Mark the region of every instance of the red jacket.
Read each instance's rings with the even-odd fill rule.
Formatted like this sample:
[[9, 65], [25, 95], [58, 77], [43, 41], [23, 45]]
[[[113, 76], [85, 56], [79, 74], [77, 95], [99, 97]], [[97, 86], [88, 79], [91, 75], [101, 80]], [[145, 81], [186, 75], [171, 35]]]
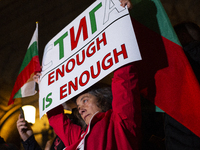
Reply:
[[[119, 69], [114, 72], [114, 76], [112, 82], [112, 90], [113, 94], [112, 109], [105, 112], [101, 112], [96, 114], [91, 121], [90, 125], [88, 125], [87, 130], [83, 131], [79, 126], [72, 124], [70, 120], [64, 117], [63, 110], [62, 106], [59, 106], [52, 110], [47, 113], [48, 115], [50, 125], [52, 126], [55, 132], [61, 139], [65, 145], [67, 150], [75, 150], [79, 144], [84, 137], [84, 148], [87, 150], [132, 150], [130, 149], [139, 150], [139, 138], [138, 134], [140, 135], [139, 131], [141, 122], [141, 108], [140, 103], [139, 92], [137, 86], [138, 79], [132, 64], [123, 67]], [[87, 134], [86, 134], [89, 129], [91, 131]]]

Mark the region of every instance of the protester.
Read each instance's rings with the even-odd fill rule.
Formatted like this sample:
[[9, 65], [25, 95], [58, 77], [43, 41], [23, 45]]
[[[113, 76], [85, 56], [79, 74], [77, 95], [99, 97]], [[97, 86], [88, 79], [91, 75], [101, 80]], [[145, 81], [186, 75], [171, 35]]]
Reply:
[[[133, 62], [114, 71], [114, 75], [112, 81], [112, 88], [101, 84], [96, 84], [72, 99], [76, 102], [76, 103], [81, 117], [87, 125], [87, 127], [85, 130], [80, 126], [74, 123], [64, 114], [62, 105], [56, 107], [47, 112], [48, 119], [50, 124], [53, 128], [55, 132], [61, 139], [65, 145], [67, 150], [73, 150], [77, 149], [82, 150], [84, 149], [89, 150], [108, 150], [112, 149], [131, 150], [131, 149], [138, 150], [140, 149], [140, 136], [141, 114], [140, 98], [138, 86], [138, 80], [136, 71]], [[121, 0], [121, 4], [123, 7], [127, 5], [129, 9], [132, 6], [130, 0]]]
[[175, 26], [174, 25], [175, 32], [176, 32], [179, 39], [183, 47], [183, 49], [188, 59], [195, 74], [199, 83], [200, 83], [200, 27], [196, 24], [192, 22], [184, 22], [179, 24]]
[[[137, 81], [138, 81], [136, 73], [133, 64], [129, 64], [119, 69], [114, 72], [114, 76], [112, 82], [112, 94], [108, 87], [100, 87], [95, 85], [84, 92], [77, 96], [76, 101], [80, 114], [82, 118], [88, 126], [87, 127], [86, 131], [83, 131], [80, 126], [74, 125], [69, 119], [64, 116], [61, 105], [51, 110], [47, 113], [49, 120], [50, 125], [54, 128], [55, 133], [61, 138], [65, 145], [67, 150], [82, 149], [92, 150], [96, 149], [96, 150], [100, 149], [104, 150], [109, 149], [121, 149], [126, 150], [135, 149], [139, 149], [139, 134], [141, 119], [139, 91], [138, 92]], [[108, 109], [111, 103], [112, 98], [112, 109]]]
[[[17, 123], [17, 128], [19, 133], [22, 140], [22, 143], [25, 150], [42, 150], [42, 149], [39, 145], [35, 139], [34, 134], [33, 136], [33, 131], [29, 123], [24, 120], [26, 119], [20, 118], [20, 115], [19, 115]], [[65, 109], [73, 112], [71, 113], [73, 114], [64, 114], [75, 124], [80, 125], [83, 129], [86, 128], [85, 123], [83, 123], [83, 120], [78, 116], [77, 115], [77, 111], [78, 111], [74, 102], [68, 101], [65, 103], [63, 103], [64, 110]], [[60, 138], [56, 135], [55, 136], [55, 137], [46, 142], [45, 149], [43, 150], [63, 150], [65, 147], [63, 143]]]
[[35, 139], [34, 135], [33, 134], [33, 130], [32, 130], [30, 125], [27, 121], [26, 122], [24, 118], [20, 118], [20, 114], [17, 121], [17, 128], [19, 133], [22, 140], [22, 143], [25, 150], [41, 150], [40, 146], [39, 145]]
[[[174, 26], [174, 28], [176, 33], [183, 47], [183, 49], [187, 57], [196, 76], [200, 84], [200, 29], [198, 25], [192, 22], [184, 22]], [[199, 150], [200, 148], [200, 138], [180, 123], [167, 114], [165, 114], [165, 137], [166, 149], [169, 150], [177, 150], [181, 149], [188, 150]]]

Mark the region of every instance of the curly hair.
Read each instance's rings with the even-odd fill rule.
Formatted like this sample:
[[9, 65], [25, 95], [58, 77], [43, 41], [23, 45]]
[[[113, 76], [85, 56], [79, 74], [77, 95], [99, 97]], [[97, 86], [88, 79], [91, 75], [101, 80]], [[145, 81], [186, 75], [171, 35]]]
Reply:
[[84, 91], [80, 94], [76, 96], [72, 99], [75, 103], [77, 99], [80, 95], [87, 93], [94, 95], [97, 99], [97, 106], [103, 111], [101, 112], [106, 112], [108, 110], [112, 108], [112, 93], [111, 86], [103, 83], [98, 83], [94, 85]]
[[87, 127], [87, 125], [83, 119], [82, 119], [80, 114], [79, 113], [78, 109], [77, 108], [73, 108], [72, 110], [72, 114], [67, 114], [67, 116], [72, 122], [74, 124], [81, 126], [81, 128], [85, 131]]

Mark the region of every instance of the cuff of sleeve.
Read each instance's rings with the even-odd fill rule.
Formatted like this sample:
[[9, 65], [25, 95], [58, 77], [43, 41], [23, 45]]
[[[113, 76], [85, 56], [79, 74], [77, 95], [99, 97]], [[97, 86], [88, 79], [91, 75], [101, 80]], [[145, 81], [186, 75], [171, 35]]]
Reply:
[[35, 143], [35, 140], [34, 135], [32, 135], [25, 141], [21, 140], [23, 145], [26, 146], [31, 145], [34, 141]]
[[52, 118], [51, 117], [61, 113], [63, 113], [63, 107], [64, 106], [60, 105], [56, 107], [47, 112], [47, 113], [48, 118]]

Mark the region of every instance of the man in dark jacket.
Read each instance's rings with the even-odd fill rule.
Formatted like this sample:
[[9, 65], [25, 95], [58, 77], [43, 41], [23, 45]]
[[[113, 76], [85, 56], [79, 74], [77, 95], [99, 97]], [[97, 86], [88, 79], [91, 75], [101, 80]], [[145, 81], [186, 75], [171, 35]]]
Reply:
[[[186, 55], [188, 59], [199, 83], [200, 83], [200, 30], [199, 26], [194, 23], [190, 22], [184, 22], [174, 26], [175, 32], [176, 32], [180, 42], [182, 45], [184, 52]], [[171, 117], [169, 115], [165, 114], [165, 131], [166, 149], [169, 150], [177, 150], [181, 149], [188, 150], [199, 150], [200, 148], [200, 138], [184, 126], [177, 121]]]

